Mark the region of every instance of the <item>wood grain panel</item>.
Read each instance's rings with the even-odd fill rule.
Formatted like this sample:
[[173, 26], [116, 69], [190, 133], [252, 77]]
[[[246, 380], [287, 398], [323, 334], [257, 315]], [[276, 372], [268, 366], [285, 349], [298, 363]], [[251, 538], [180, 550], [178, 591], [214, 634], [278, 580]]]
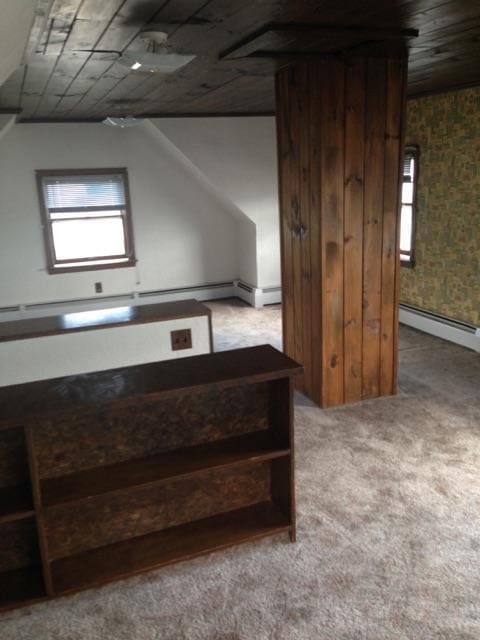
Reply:
[[345, 360], [345, 402], [356, 402], [362, 399], [362, 351], [363, 295], [362, 291], [363, 243], [364, 158], [364, 146], [366, 61], [361, 59], [349, 61], [346, 69], [345, 140], [345, 208], [344, 233], [344, 320], [345, 332], [344, 336]]
[[[396, 286], [398, 257], [397, 225], [400, 159], [405, 87], [403, 58], [359, 57], [339, 58], [293, 66], [277, 75], [277, 93], [280, 199], [282, 235], [282, 268], [286, 278], [288, 294], [284, 299], [285, 344], [305, 366], [305, 386], [298, 387], [322, 406], [328, 407], [394, 392], [396, 375], [396, 340], [398, 317], [398, 295]], [[298, 234], [299, 226], [308, 230]]]
[[99, 496], [77, 503], [73, 509], [71, 505], [53, 507], [45, 511], [48, 545], [51, 559], [55, 559], [178, 525], [227, 511], [247, 506], [270, 499], [270, 463], [263, 463], [244, 468], [211, 471], [195, 478], [176, 480], [166, 484], [134, 488], [121, 493]]
[[194, 558], [205, 553], [227, 548], [233, 545], [285, 531], [291, 531], [291, 523], [272, 502], [264, 502], [204, 519], [92, 550], [56, 561], [52, 563], [56, 593], [65, 593], [108, 582], [118, 578], [126, 577], [180, 561]]
[[[302, 340], [300, 355], [303, 357], [302, 363], [305, 367], [303, 375], [299, 380], [300, 387], [304, 392], [312, 387], [311, 377], [312, 329], [311, 300], [311, 274], [310, 215], [310, 183], [311, 179], [310, 164], [310, 134], [309, 127], [300, 125], [300, 155], [299, 160], [300, 164], [299, 187], [299, 209], [300, 215], [297, 239], [299, 247], [300, 259], [300, 272], [302, 307], [302, 316], [301, 320], [302, 330]], [[300, 65], [300, 85], [305, 88], [305, 93], [299, 101], [299, 114], [300, 122], [310, 123], [310, 108], [311, 104], [309, 74], [309, 65]]]
[[399, 169], [402, 150], [401, 137], [404, 105], [403, 101], [405, 63], [401, 60], [388, 60], [387, 66], [386, 128], [385, 135], [383, 218], [381, 307], [380, 344], [380, 395], [388, 395], [394, 393], [396, 385], [396, 348], [395, 337], [398, 320], [395, 301], [397, 297], [396, 278], [399, 267], [398, 260], [397, 243], [399, 220]]
[[136, 404], [119, 409], [114, 407], [87, 411], [72, 412], [55, 420], [46, 420], [41, 427], [35, 431], [35, 449], [41, 478], [51, 478], [105, 465], [142, 457], [181, 447], [217, 440], [226, 436], [239, 435], [268, 428], [268, 387], [266, 383], [249, 387], [240, 387], [188, 397], [171, 398], [159, 401], [149, 400], [140, 407]]
[[366, 94], [365, 151], [364, 218], [363, 298], [364, 313], [363, 318], [362, 359], [362, 398], [368, 398], [379, 396], [380, 328], [382, 272], [382, 249], [384, 182], [384, 159], [386, 92], [386, 62], [382, 59], [369, 59], [367, 63]]
[[292, 240], [290, 217], [289, 213], [290, 209], [292, 187], [290, 181], [295, 175], [294, 169], [295, 165], [291, 150], [293, 146], [291, 135], [291, 114], [290, 103], [288, 99], [288, 88], [290, 80], [289, 71], [277, 76], [276, 83], [277, 101], [282, 100], [283, 109], [279, 112], [276, 120], [277, 128], [277, 139], [279, 194], [280, 209], [283, 214], [280, 218], [280, 231], [282, 274], [282, 288], [283, 350], [288, 355], [294, 358], [295, 352], [294, 333], [295, 329], [293, 295], [294, 280], [293, 275]]
[[323, 371], [323, 406], [332, 406], [344, 403], [344, 365], [343, 326], [344, 322], [343, 303], [343, 251], [344, 237], [343, 233], [344, 181], [344, 64], [340, 59], [322, 63], [323, 80], [322, 85], [322, 138], [321, 153], [322, 171], [321, 204], [322, 266], [323, 277], [322, 336], [324, 342], [322, 367]]
[[322, 302], [323, 298], [322, 275], [322, 244], [321, 221], [321, 190], [314, 186], [322, 184], [322, 156], [321, 152], [322, 140], [321, 114], [322, 110], [322, 87], [323, 77], [313, 68], [309, 68], [310, 97], [311, 101], [309, 123], [308, 127], [310, 139], [310, 191], [309, 195], [310, 205], [310, 235], [309, 239], [311, 266], [311, 326], [312, 334], [310, 363], [311, 367], [311, 374], [306, 374], [308, 379], [311, 383], [311, 388], [307, 390], [308, 395], [318, 404], [322, 404], [323, 374], [323, 368], [314, 364], [323, 361], [323, 353], [324, 345], [322, 333]]
[[[304, 250], [302, 233], [301, 186], [303, 177], [302, 168], [302, 146], [305, 141], [302, 137], [302, 107], [304, 99], [303, 89], [305, 80], [302, 72], [303, 68], [300, 64], [290, 81], [296, 86], [298, 82], [297, 90], [292, 91], [291, 114], [291, 138], [292, 142], [290, 150], [291, 160], [295, 166], [300, 167], [291, 176], [290, 223], [292, 246], [293, 280], [295, 284], [293, 288], [293, 299], [295, 330], [293, 335], [294, 347], [294, 359], [303, 364], [304, 352], [303, 336], [304, 332], [302, 258]], [[300, 391], [304, 391], [304, 379], [303, 374], [297, 378], [297, 387]]]
[[29, 484], [28, 463], [23, 429], [17, 428], [15, 429], [10, 429], [0, 432], [0, 487], [12, 487], [18, 485]]
[[0, 573], [17, 569], [31, 565], [40, 563], [37, 539], [35, 520], [31, 518], [15, 522], [5, 523], [0, 525]]

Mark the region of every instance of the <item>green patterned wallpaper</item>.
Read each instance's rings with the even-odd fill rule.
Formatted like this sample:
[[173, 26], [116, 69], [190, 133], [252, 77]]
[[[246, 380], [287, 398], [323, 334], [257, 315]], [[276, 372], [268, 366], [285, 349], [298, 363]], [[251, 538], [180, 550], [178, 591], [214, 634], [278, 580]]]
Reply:
[[428, 310], [475, 325], [480, 327], [480, 87], [408, 101], [406, 144], [418, 144], [420, 151], [417, 202], [416, 265], [413, 269], [401, 268], [401, 301]]

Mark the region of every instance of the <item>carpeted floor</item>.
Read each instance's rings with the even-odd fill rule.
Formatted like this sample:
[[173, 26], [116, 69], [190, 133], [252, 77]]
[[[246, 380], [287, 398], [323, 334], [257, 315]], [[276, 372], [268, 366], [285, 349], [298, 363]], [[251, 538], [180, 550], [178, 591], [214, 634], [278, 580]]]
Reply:
[[[399, 395], [322, 412], [299, 395], [296, 408], [298, 542], [291, 545], [286, 535], [249, 544], [61, 600], [4, 615], [0, 620], [0, 640], [424, 640], [480, 640], [480, 355], [402, 326]], [[257, 311], [234, 301], [212, 303], [216, 349], [266, 342], [280, 346], [280, 311], [277, 306]]]

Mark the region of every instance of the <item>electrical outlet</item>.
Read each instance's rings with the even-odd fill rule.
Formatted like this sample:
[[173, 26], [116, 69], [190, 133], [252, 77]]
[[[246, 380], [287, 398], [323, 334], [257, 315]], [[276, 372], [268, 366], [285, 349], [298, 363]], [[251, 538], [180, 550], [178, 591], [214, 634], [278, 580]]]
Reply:
[[182, 329], [182, 330], [171, 331], [171, 347], [173, 351], [192, 348], [192, 338], [190, 329]]
[[101, 282], [96, 282], [95, 285], [95, 292], [98, 293], [102, 293], [103, 289], [102, 284]]

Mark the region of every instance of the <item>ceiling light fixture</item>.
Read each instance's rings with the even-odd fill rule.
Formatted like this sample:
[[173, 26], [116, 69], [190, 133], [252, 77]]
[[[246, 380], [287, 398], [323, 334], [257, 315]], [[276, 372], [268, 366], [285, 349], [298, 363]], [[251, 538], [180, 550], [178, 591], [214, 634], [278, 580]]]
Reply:
[[143, 118], [127, 117], [107, 117], [102, 123], [108, 126], [114, 127], [125, 128], [135, 126], [143, 122]]
[[118, 61], [121, 64], [135, 71], [142, 71], [154, 73], [172, 73], [183, 67], [194, 59], [195, 55], [182, 55], [173, 53], [165, 54], [142, 52], [129, 53], [127, 52], [120, 57]]
[[138, 37], [146, 43], [147, 51], [127, 51], [119, 58], [118, 62], [132, 70], [137, 71], [168, 74], [176, 71], [183, 67], [193, 60], [196, 56], [192, 54], [179, 54], [171, 51], [167, 42], [168, 38], [168, 34], [164, 32], [150, 30], [143, 33]]

